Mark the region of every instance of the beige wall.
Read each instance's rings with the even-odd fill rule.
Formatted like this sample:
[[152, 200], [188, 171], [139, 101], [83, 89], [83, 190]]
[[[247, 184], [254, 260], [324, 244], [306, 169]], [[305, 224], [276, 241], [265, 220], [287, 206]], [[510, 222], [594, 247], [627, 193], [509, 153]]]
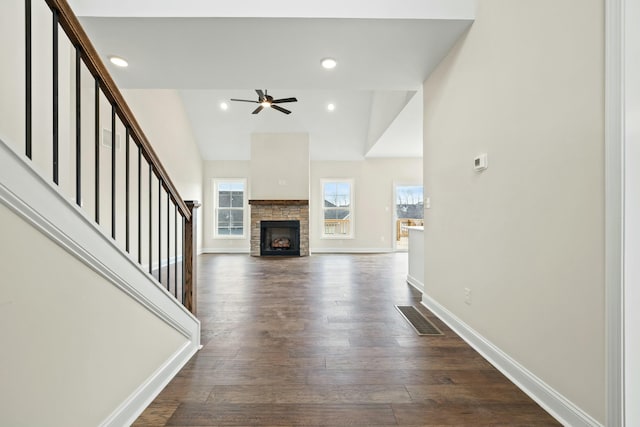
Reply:
[[[420, 158], [413, 159], [371, 159], [362, 161], [348, 162], [314, 161], [312, 166], [310, 242], [312, 251], [391, 251], [393, 247], [394, 230], [393, 215], [394, 204], [393, 193], [394, 184], [419, 184], [422, 180], [422, 163]], [[322, 192], [321, 179], [353, 179], [354, 195], [354, 239], [322, 239]]]
[[[602, 0], [520, 0], [479, 0], [475, 24], [424, 85], [424, 182], [433, 207], [425, 212], [425, 293], [599, 422], [605, 420], [604, 329], [604, 197], [603, 154], [604, 4]], [[488, 153], [489, 169], [479, 175], [473, 171], [473, 157], [482, 152]], [[472, 289], [472, 305], [464, 304], [464, 287]]]
[[[25, 56], [24, 30], [24, 2], [11, 0], [0, 2], [0, 55], [3, 59], [0, 68], [0, 138], [17, 152], [24, 155], [25, 151]], [[52, 101], [52, 50], [51, 12], [45, 2], [33, 2], [32, 10], [32, 166], [43, 176], [52, 181], [53, 174], [52, 135], [53, 112]], [[72, 48], [63, 31], [59, 35], [59, 113], [59, 188], [70, 198], [74, 191], [68, 154], [71, 142], [75, 137], [71, 128], [71, 109], [72, 95], [70, 75], [72, 63]]]
[[191, 199], [202, 201], [202, 190], [203, 162], [181, 99], [177, 91], [168, 89], [127, 89], [122, 91], [125, 98], [157, 154], [181, 195], [186, 201]]
[[[376, 159], [351, 162], [311, 161], [310, 230], [311, 251], [391, 251], [393, 247], [393, 184], [420, 184], [422, 180], [422, 160], [417, 159]], [[355, 199], [355, 234], [353, 239], [321, 239], [322, 217], [322, 197], [320, 179], [354, 179]], [[251, 172], [251, 161], [206, 161], [205, 165], [204, 228], [205, 232], [203, 249], [214, 252], [249, 252], [248, 235], [246, 239], [213, 239], [213, 207], [212, 179], [217, 178], [244, 178], [255, 177], [248, 180], [249, 194], [254, 194], [255, 180], [260, 178]]]
[[2, 276], [0, 283], [0, 359], [0, 425], [94, 426], [100, 424], [184, 344], [187, 339], [101, 276], [0, 204], [0, 219], [3, 241], [13, 243], [0, 245], [0, 269]]
[[310, 165], [309, 148], [309, 135], [305, 133], [253, 133], [251, 137], [251, 173], [250, 177], [252, 183], [250, 199], [309, 200], [309, 169]]
[[250, 161], [204, 161], [204, 198], [202, 215], [204, 219], [203, 230], [203, 250], [206, 252], [244, 252], [249, 253], [250, 243], [249, 226], [249, 212], [246, 213], [246, 234], [245, 238], [224, 239], [218, 239], [214, 238], [214, 206], [213, 179], [236, 178], [247, 179], [248, 190], [248, 194], [251, 194], [251, 183], [249, 182], [250, 170]]
[[[142, 127], [184, 199], [202, 200], [202, 161], [180, 98], [176, 91], [152, 90], [129, 90], [124, 93]], [[52, 181], [52, 169], [51, 42], [51, 12], [44, 1], [33, 2], [33, 157], [32, 166], [47, 180]], [[1, 43], [0, 49], [3, 60], [0, 74], [0, 138], [20, 154], [25, 152], [24, 43], [19, 41], [14, 43]], [[75, 200], [75, 123], [74, 110], [75, 54], [64, 32], [59, 30], [59, 189], [70, 200]], [[81, 126], [82, 144], [82, 204], [87, 217], [95, 218], [94, 123], [94, 81], [84, 66], [82, 72], [82, 122]], [[121, 248], [125, 249], [125, 170], [125, 128], [117, 119], [116, 132], [120, 141], [116, 151], [117, 172], [116, 183], [116, 240]], [[100, 225], [108, 236], [111, 232], [111, 149], [100, 142]], [[14, 1], [0, 3], [0, 34], [3, 40], [12, 40], [16, 34], [24, 34], [24, 4]], [[101, 95], [100, 110], [100, 128], [111, 131], [111, 108], [105, 97]], [[142, 235], [143, 264], [148, 261], [148, 215], [143, 214]], [[131, 190], [137, 190], [137, 151], [131, 143]], [[137, 195], [133, 194], [131, 202], [131, 236], [137, 236]], [[143, 163], [142, 187], [145, 194], [148, 187], [147, 168]], [[148, 197], [142, 197], [142, 212], [148, 210]], [[137, 259], [137, 243], [132, 241], [131, 254]], [[155, 185], [152, 203], [157, 206], [157, 185]], [[157, 211], [152, 220], [157, 224]], [[156, 259], [157, 250], [153, 249], [153, 254]], [[174, 150], [178, 143], [181, 150]]]
[[0, 138], [13, 148], [20, 153], [24, 153], [24, 112], [25, 108], [24, 93], [25, 72], [24, 57], [24, 43], [8, 43], [7, 40], [14, 40], [17, 34], [24, 34], [24, 19], [17, 19], [24, 15], [24, 3], [16, 1], [2, 1], [0, 5], [0, 41], [0, 55], [3, 59], [0, 68], [0, 118]]
[[[176, 90], [127, 89], [122, 91], [124, 96], [159, 158], [184, 200], [194, 200], [203, 201], [203, 161], [198, 148], [180, 96]], [[198, 247], [202, 248], [202, 213], [198, 217]]]

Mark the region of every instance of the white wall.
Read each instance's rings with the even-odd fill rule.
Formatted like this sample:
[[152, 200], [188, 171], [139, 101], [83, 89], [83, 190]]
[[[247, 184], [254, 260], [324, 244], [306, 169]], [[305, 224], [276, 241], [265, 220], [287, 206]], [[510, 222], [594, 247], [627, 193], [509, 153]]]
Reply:
[[202, 212], [204, 220], [203, 229], [203, 252], [234, 252], [249, 253], [250, 247], [250, 236], [249, 229], [250, 223], [249, 212], [246, 212], [246, 234], [245, 238], [237, 239], [239, 238], [228, 239], [214, 238], [214, 216], [215, 212], [213, 188], [213, 180], [221, 178], [238, 178], [247, 179], [248, 187], [247, 194], [251, 194], [250, 169], [250, 161], [204, 161], [204, 194]]
[[[433, 207], [425, 212], [425, 294], [588, 415], [601, 423], [605, 420], [604, 335], [604, 163], [603, 151], [604, 7], [603, 0], [522, 0], [479, 0], [475, 23], [424, 85], [424, 183]], [[480, 175], [473, 171], [473, 157], [482, 152], [489, 153], [489, 169]], [[472, 305], [464, 304], [464, 287], [472, 288]]]
[[309, 200], [309, 166], [310, 162], [309, 147], [309, 135], [305, 133], [253, 133], [251, 137], [251, 188], [250, 199], [260, 200], [264, 199], [283, 200]]
[[[337, 252], [364, 251], [381, 252], [393, 250], [394, 226], [393, 220], [394, 200], [394, 184], [418, 184], [422, 182], [422, 159], [370, 159], [362, 161], [343, 162], [327, 161], [315, 161], [311, 163], [310, 239], [311, 252]], [[354, 179], [354, 239], [322, 239], [322, 209], [323, 205], [321, 179]]]

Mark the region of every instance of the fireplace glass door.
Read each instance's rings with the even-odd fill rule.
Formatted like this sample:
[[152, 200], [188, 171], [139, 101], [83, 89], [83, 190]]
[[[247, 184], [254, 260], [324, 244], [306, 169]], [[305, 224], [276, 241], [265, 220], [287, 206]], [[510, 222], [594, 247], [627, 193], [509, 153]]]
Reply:
[[261, 247], [261, 256], [300, 256], [300, 221], [261, 221], [261, 231], [260, 235]]

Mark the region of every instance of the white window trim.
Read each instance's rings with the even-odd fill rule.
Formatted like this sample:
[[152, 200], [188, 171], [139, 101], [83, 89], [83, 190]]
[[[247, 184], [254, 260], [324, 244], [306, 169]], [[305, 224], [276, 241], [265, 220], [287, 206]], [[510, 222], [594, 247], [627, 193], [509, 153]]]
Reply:
[[[348, 240], [355, 239], [355, 187], [353, 178], [324, 178], [320, 180], [320, 224], [319, 223], [320, 231], [320, 239], [333, 240]], [[343, 235], [329, 235], [325, 234], [324, 215], [325, 210], [324, 207], [324, 189], [325, 183], [330, 183], [333, 182], [342, 182], [350, 184], [350, 205], [351, 217], [349, 234]]]
[[[236, 240], [246, 239], [248, 235], [247, 233], [248, 217], [249, 213], [248, 208], [248, 193], [247, 178], [214, 178], [210, 181], [212, 182], [213, 204], [213, 239]], [[244, 184], [243, 211], [243, 235], [222, 235], [218, 234], [218, 184], [223, 183], [229, 183], [232, 182], [241, 182]]]

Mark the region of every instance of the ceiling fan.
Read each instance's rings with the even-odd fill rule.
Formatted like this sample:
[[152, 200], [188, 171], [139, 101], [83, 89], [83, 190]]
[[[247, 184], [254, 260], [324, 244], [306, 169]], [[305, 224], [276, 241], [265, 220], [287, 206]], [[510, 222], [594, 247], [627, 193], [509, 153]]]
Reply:
[[290, 111], [275, 104], [293, 102], [297, 102], [297, 99], [294, 97], [290, 98], [276, 99], [269, 95], [268, 94], [266, 89], [264, 90], [257, 89], [255, 90], [258, 95], [258, 101], [251, 100], [237, 99], [231, 99], [231, 101], [247, 102], [260, 104], [258, 108], [256, 108], [251, 114], [257, 114], [265, 108], [272, 108], [285, 114], [290, 114]]

